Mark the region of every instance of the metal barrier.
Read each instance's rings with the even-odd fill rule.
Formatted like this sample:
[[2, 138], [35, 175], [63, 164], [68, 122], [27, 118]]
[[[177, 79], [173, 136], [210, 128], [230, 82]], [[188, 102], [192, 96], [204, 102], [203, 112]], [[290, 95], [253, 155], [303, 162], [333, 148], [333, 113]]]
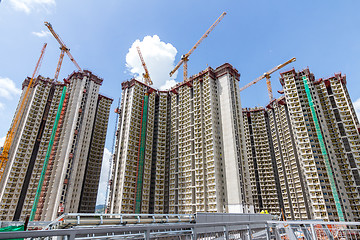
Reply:
[[0, 239], [24, 238], [41, 239], [54, 239], [54, 237], [61, 237], [57, 239], [75, 240], [76, 239], [159, 239], [239, 239], [239, 238], [248, 240], [255, 239], [251, 236], [255, 235], [262, 237], [257, 239], [270, 239], [267, 224], [266, 222], [231, 222], [227, 223], [211, 223], [193, 224], [189, 223], [169, 224], [150, 224], [126, 226], [116, 226], [83, 228], [64, 229], [33, 231], [6, 232], [0, 233]]
[[114, 226], [118, 225], [139, 224], [171, 223], [190, 223], [195, 221], [195, 214], [105, 214], [83, 213], [66, 213], [57, 218], [46, 226], [41, 229], [45, 230], [56, 229], [60, 229], [72, 227], [77, 226], [90, 226], [109, 225]]
[[267, 221], [269, 229], [276, 239], [293, 240], [297, 239], [312, 240], [351, 240], [360, 239], [360, 222], [336, 222], [314, 221], [309, 221]]
[[79, 239], [85, 240], [90, 239], [186, 239], [228, 239], [257, 240], [267, 239], [286, 240], [351, 240], [360, 239], [360, 223], [356, 222], [335, 222], [313, 221], [253, 221], [220, 222], [204, 223], [186, 223], [182, 222], [174, 223], [161, 223], [141, 224], [143, 223], [125, 225], [95, 226], [73, 226], [69, 229], [59, 229], [32, 231], [12, 232], [0, 232], [0, 239], [24, 238], [33, 239], [64, 239], [68, 240]]

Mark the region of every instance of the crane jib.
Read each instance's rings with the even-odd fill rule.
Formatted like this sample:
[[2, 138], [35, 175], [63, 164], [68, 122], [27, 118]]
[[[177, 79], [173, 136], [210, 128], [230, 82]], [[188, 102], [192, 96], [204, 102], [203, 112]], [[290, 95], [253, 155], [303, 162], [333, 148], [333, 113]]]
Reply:
[[[188, 58], [192, 53], [200, 44], [210, 33], [214, 28], [222, 19], [226, 14], [226, 12], [223, 12], [220, 16], [211, 26], [196, 43], [189, 51], [188, 53], [184, 55], [184, 56], [170, 73], [169, 75], [172, 76], [183, 63], [188, 61]], [[187, 65], [185, 64], [183, 65], [184, 69], [184, 81], [188, 80], [187, 79]]]
[[[265, 78], [270, 78], [270, 75], [276, 71], [297, 60], [296, 59], [295, 57], [294, 57], [284, 63], [277, 66], [270, 70], [271, 71], [266, 72], [261, 76], [251, 82], [240, 88], [240, 92], [253, 85], [261, 80]], [[270, 87], [269, 91], [272, 91]]]

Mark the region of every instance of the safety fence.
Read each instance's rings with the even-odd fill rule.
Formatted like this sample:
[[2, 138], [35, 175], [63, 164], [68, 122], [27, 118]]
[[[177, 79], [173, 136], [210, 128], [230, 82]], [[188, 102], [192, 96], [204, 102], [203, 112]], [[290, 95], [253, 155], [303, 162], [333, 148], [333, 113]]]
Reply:
[[35, 239], [101, 239], [201, 239], [241, 239], [246, 240], [259, 239], [274, 239], [279, 240], [286, 239], [293, 240], [297, 239], [316, 240], [347, 240], [360, 239], [360, 223], [352, 222], [334, 222], [312, 221], [239, 221], [236, 222], [192, 223], [186, 223], [182, 222], [176, 223], [165, 223], [131, 224], [123, 226], [119, 225], [83, 226], [74, 226], [69, 229], [61, 229], [30, 231], [8, 232], [0, 232], [0, 239], [12, 239], [16, 238]]

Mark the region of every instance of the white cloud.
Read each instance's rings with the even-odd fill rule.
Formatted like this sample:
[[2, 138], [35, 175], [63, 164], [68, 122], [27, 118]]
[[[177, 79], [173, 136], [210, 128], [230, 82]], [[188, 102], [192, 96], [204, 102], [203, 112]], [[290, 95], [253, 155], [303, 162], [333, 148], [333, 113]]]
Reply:
[[162, 90], [167, 90], [169, 89], [178, 83], [177, 81], [176, 83], [176, 81], [172, 79], [173, 80], [167, 80], [162, 86], [161, 85], [159, 89]]
[[32, 32], [32, 34], [34, 34], [36, 36], [41, 38], [44, 37], [50, 36], [52, 34], [48, 31], [41, 30], [43, 31], [39, 32]]
[[5, 98], [9, 100], [12, 100], [15, 95], [20, 95], [21, 93], [21, 89], [18, 89], [15, 84], [12, 80], [8, 78], [4, 78], [0, 77], [0, 97]]
[[48, 8], [56, 5], [55, 0], [9, 0], [10, 3], [14, 9], [18, 11], [22, 11], [28, 14], [34, 9], [39, 10], [39, 6], [40, 7], [47, 11], [50, 9]]
[[100, 178], [99, 185], [97, 200], [96, 205], [105, 204], [106, 194], [106, 190], [108, 186], [109, 171], [110, 165], [110, 160], [112, 156], [111, 152], [106, 148], [104, 150], [102, 165]]
[[5, 140], [6, 136], [5, 136], [1, 138], [0, 139], [0, 147], [3, 147]]
[[145, 62], [147, 66], [150, 76], [153, 82], [153, 87], [158, 88], [162, 90], [168, 89], [177, 83], [174, 79], [176, 78], [177, 72], [171, 77], [169, 75], [170, 71], [175, 67], [175, 57], [177, 53], [176, 48], [172, 44], [163, 42], [160, 39], [157, 35], [152, 36], [147, 36], [141, 41], [138, 39], [133, 43], [126, 56], [126, 65], [128, 69], [134, 76], [137, 80], [142, 80], [142, 75], [144, 72], [136, 47], [139, 46]]
[[0, 110], [4, 110], [5, 108], [5, 104], [1, 102], [0, 103]]
[[360, 98], [358, 98], [354, 103], [353, 101], [353, 105], [357, 115], [357, 116], [360, 121]]

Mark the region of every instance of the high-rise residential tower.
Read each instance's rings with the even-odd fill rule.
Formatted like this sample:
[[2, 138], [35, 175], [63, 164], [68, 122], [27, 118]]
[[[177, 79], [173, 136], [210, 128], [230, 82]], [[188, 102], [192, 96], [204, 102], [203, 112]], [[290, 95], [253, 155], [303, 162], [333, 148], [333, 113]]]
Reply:
[[[15, 220], [24, 219], [26, 215], [29, 215], [34, 205], [34, 197], [39, 196], [34, 220], [52, 220], [62, 213], [79, 212], [94, 212], [103, 153], [109, 112], [112, 99], [106, 97], [99, 94], [99, 89], [103, 80], [86, 70], [82, 72], [74, 72], [62, 83], [53, 81], [39, 76], [31, 88], [31, 92], [9, 154], [9, 160], [6, 166], [0, 185], [0, 215], [2, 220]], [[23, 88], [29, 84], [29, 78], [23, 82]]]
[[227, 63], [214, 70], [209, 68], [190, 78], [188, 82], [179, 83], [168, 91], [159, 91], [136, 80], [127, 81], [122, 84], [123, 92], [119, 118], [109, 209], [111, 213], [192, 213], [201, 211], [212, 212], [259, 212], [264, 210], [289, 220], [320, 219], [332, 221], [359, 221], [359, 191], [360, 147], [359, 124], [347, 90], [345, 76], [336, 73], [332, 78], [316, 80], [307, 68], [299, 73], [292, 70], [281, 73], [282, 92], [283, 96], [270, 102], [266, 107], [248, 108], [241, 109], [238, 86], [239, 73]]
[[266, 110], [269, 121], [269, 135], [272, 140], [272, 150], [274, 153], [275, 160], [274, 175], [278, 184], [277, 192], [280, 200], [280, 204], [281, 214], [283, 214], [285, 219], [292, 220], [298, 220], [311, 219], [307, 197], [307, 187], [304, 182], [304, 178], [300, 163], [295, 140], [285, 97], [284, 95], [278, 99], [274, 100], [268, 104]]
[[136, 80], [127, 81], [122, 84], [122, 100], [119, 112], [119, 121], [114, 162], [109, 209], [111, 213], [177, 213], [214, 212], [246, 212], [253, 211], [253, 207], [249, 177], [247, 158], [243, 151], [245, 144], [242, 126], [242, 116], [238, 85], [240, 74], [229, 64], [225, 64], [213, 70], [209, 68], [190, 78], [189, 81], [178, 84], [167, 91], [158, 91]]
[[358, 128], [358, 122], [346, 86], [346, 77], [338, 73], [333, 77], [316, 81], [310, 70], [306, 69], [300, 72], [293, 70], [282, 73], [280, 80], [283, 86], [295, 140], [297, 145], [297, 150], [308, 192], [308, 201], [312, 218], [317, 219], [359, 221], [359, 188], [360, 180], [359, 176], [360, 164], [360, 138]]
[[243, 118], [246, 142], [246, 150], [249, 162], [250, 179], [254, 204], [255, 212], [259, 212], [266, 209], [269, 213], [278, 215], [281, 213], [282, 199], [281, 194], [277, 193], [279, 181], [276, 174], [277, 170], [276, 161], [273, 143], [274, 141], [271, 136], [268, 113], [264, 108], [258, 107], [253, 109], [243, 108]]
[[311, 219], [308, 207], [304, 182], [299, 160], [291, 123], [285, 97], [284, 96], [270, 102], [266, 107], [244, 108], [243, 111], [245, 130], [245, 134], [247, 138], [247, 149], [251, 174], [251, 178], [254, 200], [255, 212], [266, 210], [271, 214], [282, 215], [286, 219], [290, 220]]
[[255, 211], [267, 210], [272, 214], [281, 214], [284, 218], [297, 220], [308, 219], [320, 219], [334, 221], [344, 220], [349, 221], [359, 221], [359, 160], [360, 140], [358, 127], [358, 121], [346, 88], [346, 77], [339, 74], [327, 79], [316, 80], [307, 68], [299, 73], [293, 70], [282, 73], [280, 80], [283, 86], [284, 96], [272, 101], [264, 108], [243, 109], [244, 125], [251, 177], [254, 200]]

